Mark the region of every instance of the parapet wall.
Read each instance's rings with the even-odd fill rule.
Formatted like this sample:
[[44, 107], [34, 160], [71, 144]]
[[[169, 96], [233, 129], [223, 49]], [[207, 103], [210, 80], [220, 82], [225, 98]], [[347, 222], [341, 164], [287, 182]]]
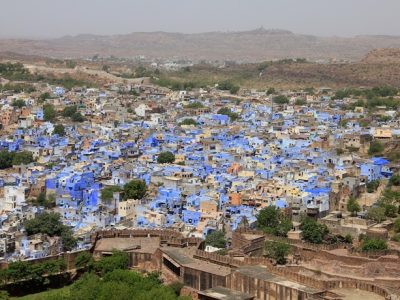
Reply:
[[[244, 229], [239, 229], [233, 233], [233, 239], [236, 239], [240, 241], [247, 240], [241, 234], [255, 234], [264, 236], [264, 241], [273, 241], [284, 242], [290, 244], [290, 245], [313, 250], [318, 251], [328, 251], [336, 249], [341, 249], [348, 248], [349, 244], [342, 243], [330, 244], [315, 244], [309, 243], [299, 240], [294, 240], [283, 237], [278, 237], [273, 235], [267, 234], [261, 231], [257, 231]], [[242, 242], [232, 242], [233, 245], [242, 245], [240, 249], [246, 254], [249, 254], [252, 250], [261, 247], [257, 242], [257, 245], [248, 241], [248, 243]]]
[[203, 243], [203, 240], [199, 238], [189, 237], [183, 237], [181, 233], [172, 230], [156, 229], [132, 229], [116, 230], [106, 230], [98, 231], [91, 235], [92, 246], [95, 247], [97, 240], [104, 238], [123, 238], [146, 237], [159, 237], [162, 244], [166, 244], [170, 246], [181, 247], [189, 246], [202, 247]]
[[[197, 250], [195, 254], [196, 258], [205, 260], [219, 265], [228, 266], [235, 269], [241, 266], [251, 265], [258, 266], [264, 266], [268, 272], [303, 285], [326, 291], [331, 289], [342, 288], [353, 288], [368, 291], [389, 299], [396, 299], [397, 295], [394, 295], [384, 288], [370, 282], [360, 280], [341, 278], [326, 280], [300, 274], [296, 271], [290, 268], [275, 266], [267, 259], [260, 257], [245, 257], [241, 260], [212, 253]], [[231, 275], [231, 279], [228, 279], [228, 287], [245, 292], [252, 292], [257, 295], [260, 293], [257, 289], [261, 288], [259, 279], [254, 278], [246, 278], [247, 284], [241, 288], [241, 284], [235, 286], [234, 282], [238, 282], [242, 280], [241, 275]], [[249, 288], [249, 286], [257, 287], [255, 289]], [[265, 282], [262, 286], [266, 286]]]
[[[80, 250], [78, 251], [62, 253], [58, 255], [49, 256], [42, 258], [27, 260], [25, 261], [32, 264], [37, 264], [55, 260], [62, 259], [65, 261], [66, 265], [66, 271], [76, 270], [75, 269], [75, 262], [78, 255], [85, 252], [91, 252], [88, 250]], [[7, 262], [3, 262], [2, 261], [0, 269], [4, 269], [8, 268], [9, 263]]]

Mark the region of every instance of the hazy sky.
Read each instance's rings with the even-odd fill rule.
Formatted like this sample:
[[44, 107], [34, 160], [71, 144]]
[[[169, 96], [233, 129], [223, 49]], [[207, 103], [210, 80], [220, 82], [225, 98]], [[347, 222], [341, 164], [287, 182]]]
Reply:
[[55, 0], [0, 0], [0, 37], [29, 37], [33, 38], [48, 37], [60, 37], [66, 35], [75, 35], [84, 33], [103, 34], [121, 34], [140, 31], [196, 32], [215, 31], [236, 31], [254, 29], [258, 27], [286, 29], [298, 33], [328, 36], [334, 35], [347, 36], [362, 34], [377, 34], [400, 35], [400, 0], [212, 0]]

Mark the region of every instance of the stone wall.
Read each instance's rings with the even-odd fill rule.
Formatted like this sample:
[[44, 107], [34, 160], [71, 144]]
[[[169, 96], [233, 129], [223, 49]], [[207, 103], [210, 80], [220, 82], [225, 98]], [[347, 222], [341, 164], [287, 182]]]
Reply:
[[240, 273], [232, 273], [228, 278], [227, 283], [227, 287], [235, 290], [253, 295], [255, 295], [256, 299], [265, 300], [269, 299], [284, 300], [290, 299], [291, 300], [303, 300], [308, 299], [308, 294], [305, 292], [297, 290], [297, 289], [281, 285], [276, 283], [254, 278], [248, 276]]
[[338, 261], [345, 264], [352, 266], [359, 266], [366, 263], [373, 262], [387, 262], [398, 263], [398, 257], [394, 256], [390, 257], [391, 256], [378, 256], [380, 257], [369, 256], [366, 254], [364, 255], [360, 253], [357, 255], [339, 255], [331, 252], [323, 251], [316, 251], [308, 249], [298, 249], [297, 252], [303, 260], [308, 261], [318, 259], [330, 261], [331, 260]]
[[[232, 236], [233, 241], [232, 242], [233, 246], [235, 244], [239, 245], [242, 244], [241, 248], [244, 252], [252, 249], [248, 247], [252, 244], [250, 243], [239, 242], [245, 239], [242, 235], [244, 233], [249, 234], [253, 234], [262, 235], [265, 237], [264, 241], [275, 241], [284, 242], [290, 244], [290, 245], [313, 250], [318, 251], [328, 251], [336, 249], [341, 249], [349, 247], [349, 245], [344, 243], [328, 244], [315, 244], [309, 243], [299, 240], [294, 240], [283, 237], [279, 237], [272, 235], [264, 233], [261, 231], [256, 231], [244, 229], [240, 229], [235, 232], [236, 234]], [[234, 239], [238, 240], [234, 244]], [[258, 243], [254, 246], [260, 246]], [[253, 246], [251, 247], [258, 248]]]
[[[383, 297], [388, 297], [392, 296], [394, 300], [396, 295], [392, 295], [388, 290], [373, 283], [360, 280], [341, 278], [329, 280], [325, 280], [297, 273], [302, 267], [290, 268], [275, 266], [267, 259], [259, 257], [245, 257], [241, 260], [219, 255], [214, 253], [209, 253], [199, 250], [196, 253], [196, 258], [202, 259], [220, 265], [229, 266], [235, 269], [241, 266], [251, 265], [258, 266], [264, 266], [268, 272], [275, 275], [294, 282], [323, 291], [339, 288], [353, 288], [367, 291], [375, 293]], [[269, 296], [273, 299], [305, 299], [309, 296], [307, 293], [268, 282], [264, 282], [256, 278], [251, 278], [233, 271], [226, 280], [226, 286], [235, 290], [256, 295], [256, 299], [270, 299]], [[307, 250], [309, 254], [315, 252]], [[399, 284], [395, 279], [394, 284]], [[389, 282], [385, 281], [386, 285]]]
[[[77, 256], [81, 253], [86, 252], [91, 252], [88, 250], [82, 250], [78, 251], [70, 252], [59, 254], [60, 255], [49, 256], [42, 258], [27, 260], [25, 261], [32, 264], [37, 264], [55, 260], [62, 258], [65, 261], [66, 265], [66, 271], [70, 271], [75, 269], [75, 261]], [[1, 269], [5, 269], [8, 268], [9, 263], [5, 261], [1, 263]]]
[[94, 248], [97, 240], [104, 238], [123, 238], [146, 237], [160, 237], [161, 243], [171, 246], [180, 247], [193, 246], [202, 248], [204, 243], [203, 239], [190, 237], [189, 238], [183, 237], [181, 233], [173, 230], [155, 229], [126, 229], [124, 230], [108, 230], [98, 231], [91, 235], [92, 247]]

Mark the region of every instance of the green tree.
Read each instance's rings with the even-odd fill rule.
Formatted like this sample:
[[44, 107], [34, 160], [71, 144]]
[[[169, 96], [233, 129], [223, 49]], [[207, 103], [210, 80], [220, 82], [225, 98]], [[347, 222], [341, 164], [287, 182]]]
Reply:
[[168, 163], [173, 163], [175, 160], [175, 156], [172, 152], [168, 151], [164, 152], [162, 152], [158, 155], [157, 162], [161, 164]]
[[193, 102], [192, 102], [185, 106], [185, 108], [191, 109], [195, 109], [204, 108], [204, 106], [201, 102], [195, 101]]
[[110, 202], [113, 198], [113, 194], [116, 192], [119, 192], [123, 190], [118, 186], [112, 185], [114, 186], [108, 186], [102, 189], [101, 192], [101, 199], [106, 202]]
[[333, 99], [341, 99], [348, 98], [351, 94], [351, 90], [347, 89], [343, 89], [345, 90], [340, 90], [336, 91], [335, 96], [334, 94]]
[[300, 228], [302, 231], [303, 239], [308, 242], [317, 244], [321, 244], [322, 243], [329, 232], [329, 231], [326, 225], [317, 223], [318, 222], [311, 218], [306, 217], [303, 221], [300, 226]]
[[275, 228], [274, 233], [276, 236], [287, 237], [287, 233], [292, 229], [293, 225], [292, 221], [287, 217], [283, 216], [285, 215], [280, 214], [278, 226]]
[[257, 216], [257, 227], [261, 229], [268, 228], [276, 228], [279, 223], [279, 209], [275, 206], [269, 206], [260, 210]]
[[85, 252], [87, 251], [79, 253], [79, 254], [76, 258], [75, 262], [76, 268], [81, 269], [86, 269], [91, 270], [94, 266], [94, 261], [92, 255], [88, 252]]
[[315, 89], [312, 87], [307, 87], [309, 88], [305, 88], [304, 91], [305, 92], [309, 94], [310, 95], [314, 95], [315, 93]]
[[216, 230], [207, 235], [205, 241], [206, 245], [209, 245], [213, 247], [220, 248], [225, 248], [226, 246], [226, 241], [225, 236], [223, 232], [219, 230]]
[[347, 234], [344, 238], [345, 242], [351, 244], [353, 243], [353, 237], [349, 234]]
[[0, 153], [0, 169], [6, 169], [12, 167], [13, 163], [13, 159], [15, 154], [11, 152], [5, 150], [1, 150]]
[[371, 143], [368, 152], [369, 155], [376, 155], [381, 154], [384, 150], [384, 146], [378, 141], [374, 141], [372, 142]]
[[362, 251], [372, 251], [387, 250], [388, 248], [388, 246], [386, 241], [382, 239], [371, 238], [367, 238], [363, 240], [361, 247]]
[[361, 208], [359, 204], [355, 198], [354, 197], [350, 197], [347, 204], [347, 209], [350, 213], [351, 211], [351, 215], [354, 216], [358, 213], [356, 212], [360, 212]]
[[378, 188], [380, 184], [379, 180], [373, 180], [368, 182], [367, 183], [367, 191], [368, 193], [372, 193], [376, 191]]
[[21, 108], [25, 106], [26, 106], [26, 105], [25, 101], [21, 99], [16, 99], [18, 100], [14, 100], [12, 103], [12, 106], [16, 107]]
[[230, 120], [233, 121], [237, 120], [239, 116], [237, 113], [232, 112], [229, 108], [224, 107], [220, 109], [217, 112], [217, 114], [220, 114], [229, 116]]
[[284, 216], [276, 206], [270, 206], [264, 208], [260, 210], [257, 216], [257, 227], [267, 233], [272, 234], [279, 236], [286, 236], [292, 227], [292, 222], [288, 218]]
[[398, 208], [396, 205], [392, 204], [383, 204], [383, 206], [382, 206], [385, 210], [385, 216], [391, 218], [393, 218], [397, 216]]
[[62, 229], [60, 237], [61, 237], [63, 249], [65, 251], [70, 251], [76, 246], [77, 242], [73, 235], [72, 229], [71, 229], [65, 225]]
[[39, 97], [38, 99], [40, 104], [41, 103], [42, 103], [51, 97], [51, 96], [48, 92], [44, 92], [46, 93], [42, 93]]
[[53, 134], [56, 134], [60, 136], [65, 136], [65, 128], [62, 124], [58, 124], [54, 126], [54, 129]]
[[284, 95], [281, 95], [277, 96], [273, 98], [273, 102], [277, 104], [287, 104], [289, 103], [289, 99], [285, 96]]
[[400, 204], [400, 191], [395, 191], [393, 190], [389, 187], [384, 190], [381, 201], [386, 204]]
[[[71, 286], [69, 298], [68, 296], [67, 299], [79, 299], [84, 300], [82, 299], [93, 300], [100, 299], [100, 289], [102, 282], [99, 277], [92, 273], [86, 273], [77, 281]], [[55, 298], [50, 300], [56, 300]]]
[[180, 125], [186, 125], [190, 126], [191, 125], [196, 126], [197, 124], [197, 122], [195, 120], [191, 118], [186, 118], [188, 119], [184, 119], [181, 123], [180, 121]]
[[75, 105], [71, 106], [69, 106], [65, 107], [62, 113], [62, 116], [65, 117], [69, 117], [71, 118], [77, 111], [77, 106]]
[[80, 112], [77, 112], [73, 114], [71, 118], [72, 121], [75, 122], [84, 122], [85, 120], [85, 119]]
[[267, 241], [265, 245], [265, 252], [266, 256], [270, 258], [275, 260], [278, 264], [282, 265], [286, 264], [286, 258], [289, 253], [290, 253], [291, 247], [287, 243], [274, 241]]
[[25, 165], [29, 164], [34, 161], [32, 152], [28, 151], [20, 151], [22, 152], [17, 152], [13, 154], [12, 163], [14, 165]]
[[267, 95], [275, 94], [276, 92], [274, 88], [273, 87], [269, 87], [271, 88], [268, 88], [267, 93]]
[[33, 235], [39, 233], [46, 234], [50, 236], [57, 236], [61, 237], [63, 248], [66, 251], [72, 250], [76, 244], [76, 240], [73, 236], [72, 230], [67, 226], [62, 224], [59, 214], [51, 212], [44, 212], [35, 218], [30, 220], [25, 221], [24, 226], [28, 236]]
[[385, 208], [383, 207], [372, 207], [368, 209], [366, 217], [371, 220], [373, 220], [379, 223], [380, 223], [386, 219], [385, 214]]
[[146, 183], [142, 180], [135, 179], [125, 184], [123, 189], [124, 193], [124, 198], [125, 200], [130, 199], [141, 199], [145, 196], [147, 189]]
[[296, 98], [295, 105], [302, 106], [306, 105], [307, 104], [306, 100], [302, 99], [297, 99]]
[[46, 193], [44, 192], [40, 192], [40, 193], [37, 198], [36, 201], [36, 203], [40, 206], [45, 206], [46, 202]]
[[45, 207], [48, 208], [54, 208], [56, 205], [56, 194], [54, 193], [50, 193], [47, 197]]
[[129, 265], [129, 258], [127, 253], [126, 252], [118, 251], [113, 251], [112, 255], [103, 257], [98, 261], [95, 262], [94, 266], [95, 270], [103, 275], [118, 269], [128, 269]]
[[167, 286], [170, 288], [174, 291], [176, 296], [179, 296], [183, 287], [184, 287], [184, 284], [183, 283], [179, 281], [176, 281], [171, 283]]
[[240, 89], [240, 86], [236, 85], [229, 81], [223, 81], [218, 83], [218, 89], [222, 90], [226, 90], [230, 91], [231, 94], [237, 94]]
[[47, 121], [52, 121], [54, 120], [56, 116], [56, 112], [54, 106], [51, 104], [45, 104], [43, 107], [44, 116], [44, 120]]

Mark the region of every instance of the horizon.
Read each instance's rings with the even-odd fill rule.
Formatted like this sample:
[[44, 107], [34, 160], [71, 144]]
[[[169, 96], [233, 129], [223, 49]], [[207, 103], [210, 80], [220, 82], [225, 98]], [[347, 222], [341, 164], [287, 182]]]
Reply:
[[261, 31], [270, 32], [279, 32], [303, 36], [312, 36], [324, 38], [331, 38], [335, 37], [342, 38], [352, 38], [360, 36], [373, 36], [396, 37], [400, 37], [400, 34], [358, 34], [350, 36], [340, 35], [320, 35], [312, 34], [304, 32], [295, 32], [287, 29], [281, 28], [265, 28], [261, 26], [261, 27], [251, 29], [233, 30], [219, 30], [198, 32], [188, 33], [190, 32], [168, 31], [163, 30], [145, 31], [136, 31], [124, 33], [102, 34], [95, 33], [85, 32], [74, 34], [68, 34], [60, 36], [52, 37], [34, 37], [22, 36], [18, 37], [8, 36], [10, 37], [0, 35], [0, 39], [5, 40], [9, 39], [12, 40], [50, 40], [66, 38], [74, 38], [82, 36], [120, 36], [136, 34], [153, 34], [158, 33], [171, 34], [194, 35], [206, 34], [217, 33], [225, 34], [234, 33], [241, 33]]
[[324, 37], [338, 36], [343, 37], [350, 37], [362, 35], [400, 36], [400, 20], [396, 14], [400, 9], [400, 2], [396, 0], [339, 0], [332, 2], [317, 0], [305, 0], [300, 2], [295, 0], [282, 0], [277, 3], [260, 0], [245, 1], [241, 0], [204, 0], [200, 2], [179, 0], [149, 0], [144, 2], [135, 0], [116, 0], [112, 2], [105, 0], [73, 0], [66, 2], [55, 2], [51, 0], [4, 0], [0, 14], [0, 38], [27, 39], [49, 39], [87, 34], [96, 35], [122, 35], [141, 32], [162, 32], [191, 34], [213, 32], [240, 32], [262, 27], [267, 28], [281, 28], [295, 33]]

